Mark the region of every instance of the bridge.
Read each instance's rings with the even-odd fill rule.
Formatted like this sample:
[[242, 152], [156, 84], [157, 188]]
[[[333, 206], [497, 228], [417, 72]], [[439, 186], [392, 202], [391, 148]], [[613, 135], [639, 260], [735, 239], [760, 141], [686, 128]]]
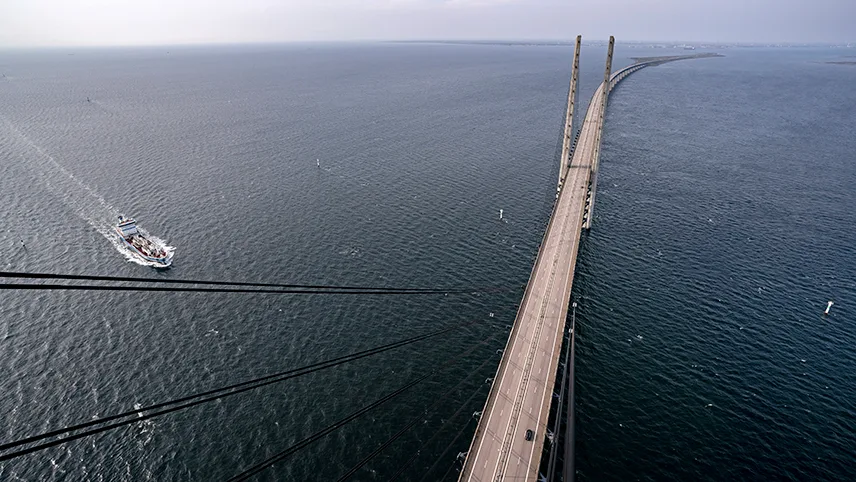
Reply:
[[[538, 480], [539, 471], [565, 330], [576, 259], [582, 230], [591, 228], [602, 135], [609, 92], [623, 79], [642, 68], [682, 59], [718, 56], [714, 54], [643, 58], [611, 74], [614, 38], [610, 36], [604, 79], [594, 94], [579, 132], [574, 137], [573, 120], [581, 38], [577, 36], [566, 115], [556, 201], [510, 335], [461, 472], [460, 481], [486, 482]], [[568, 409], [568, 452], [564, 481], [573, 479], [573, 399], [572, 394]], [[568, 381], [573, 394], [573, 374], [571, 370]], [[527, 441], [529, 429], [533, 434]]]
[[[676, 60], [709, 56], [714, 54], [642, 58], [614, 73], [610, 72], [614, 40], [610, 38], [604, 79], [594, 94], [579, 133], [573, 129], [580, 44], [577, 38], [564, 127], [556, 200], [539, 252], [459, 479], [466, 481], [538, 480], [548, 432], [547, 423], [554, 418], [553, 431], [556, 435], [564, 414], [567, 426], [562, 480], [573, 480], [573, 393], [574, 315], [568, 331], [566, 322], [581, 231], [591, 227], [602, 136], [609, 92], [625, 77], [642, 68]], [[135, 404], [134, 408], [35, 432], [23, 424], [0, 440], [0, 473], [6, 473], [6, 462], [110, 431], [205, 404], [217, 404], [221, 400], [447, 334], [468, 324], [458, 324], [379, 346], [213, 388], [144, 406]], [[31, 290], [232, 293], [278, 295], [409, 295], [477, 294], [473, 289], [401, 288], [382, 286], [319, 285], [239, 281], [13, 272], [0, 272], [0, 280], [11, 279], [25, 282], [0, 282], [0, 290]], [[266, 458], [242, 468], [230, 481], [246, 480], [266, 470], [429, 379], [439, 371], [435, 368], [338, 420], [273, 453], [268, 447], [260, 447]], [[454, 388], [441, 396], [402, 429], [344, 473], [338, 480], [345, 481], [361, 472], [371, 460], [412, 427], [425, 422], [425, 416], [480, 369], [475, 369]], [[551, 438], [547, 474], [551, 481], [556, 473], [557, 435]], [[421, 449], [401, 466], [391, 480], [396, 480], [416, 459]], [[552, 407], [557, 377], [562, 382], [557, 407]], [[567, 360], [560, 376], [556, 374], [561, 351]], [[566, 416], [562, 410], [566, 385], [570, 387]], [[13, 462], [25, 468], [36, 464], [25, 462]], [[450, 366], [455, 356], [442, 366]], [[459, 412], [478, 392], [474, 392]]]

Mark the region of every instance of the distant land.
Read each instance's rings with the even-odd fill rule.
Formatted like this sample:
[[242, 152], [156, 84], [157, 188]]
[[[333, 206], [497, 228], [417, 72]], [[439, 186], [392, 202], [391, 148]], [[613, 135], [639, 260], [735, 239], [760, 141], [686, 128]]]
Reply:
[[631, 57], [631, 60], [637, 63], [648, 62], [654, 62], [658, 61], [665, 62], [676, 60], [698, 58], [724, 57], [724, 55], [716, 53], [697, 53], [699, 54], [672, 56], [659, 56], [637, 57]]
[[[817, 47], [856, 49], [852, 43], [754, 43], [669, 41], [648, 42], [642, 41], [622, 41], [617, 39], [616, 44], [632, 47], [647, 48], [680, 49], [692, 50], [699, 49], [746, 48], [757, 48], [761, 47], [774, 48], [796, 48]], [[383, 43], [438, 44], [483, 45], [528, 46], [573, 46], [576, 40], [390, 40]], [[600, 39], [588, 40], [584, 38], [583, 43], [589, 45], [607, 45], [608, 40]]]

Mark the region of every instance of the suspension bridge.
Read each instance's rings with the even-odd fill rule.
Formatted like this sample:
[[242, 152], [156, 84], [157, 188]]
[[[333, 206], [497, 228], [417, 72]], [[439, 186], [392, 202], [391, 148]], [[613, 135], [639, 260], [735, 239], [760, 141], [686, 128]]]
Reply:
[[[581, 39], [578, 35], [576, 41], [561, 155], [557, 198], [505, 350], [469, 450], [459, 481], [498, 482], [505, 480], [538, 480], [559, 361], [565, 330], [577, 255], [582, 231], [592, 225], [605, 114], [610, 91], [623, 79], [642, 68], [671, 61], [711, 56], [711, 54], [648, 58], [611, 73], [614, 37], [609, 40], [604, 78], [594, 94], [579, 132], [575, 136], [573, 126]], [[573, 451], [572, 447], [563, 474], [563, 480], [573, 480]], [[573, 431], [573, 399], [568, 402], [569, 410], [568, 430]], [[572, 445], [574, 436], [571, 432], [565, 439]], [[567, 383], [573, 387], [573, 373]]]
[[[499, 482], [505, 480], [540, 480], [543, 455], [548, 454], [547, 480], [573, 480], [574, 405], [573, 388], [574, 311], [568, 324], [568, 313], [577, 254], [582, 232], [592, 226], [605, 115], [610, 91], [627, 76], [643, 68], [677, 60], [714, 56], [710, 54], [643, 58], [615, 72], [611, 72], [614, 38], [610, 37], [603, 80], [595, 92], [578, 133], [574, 128], [581, 38], [577, 36], [563, 132], [556, 199], [535, 263], [468, 451], [464, 455], [459, 481]], [[447, 334], [470, 323], [461, 323], [381, 346], [161, 402], [37, 433], [23, 434], [12, 440], [0, 440], [0, 469], [4, 462], [97, 434], [267, 386]], [[0, 272], [0, 278], [18, 281], [0, 283], [1, 290], [169, 291], [173, 292], [356, 295], [465, 295], [497, 291], [489, 289], [402, 288], [161, 279], [38, 273]], [[229, 480], [248, 480], [350, 422], [378, 408], [476, 349], [474, 345], [468, 352], [457, 355], [425, 375], [416, 378], [332, 424], [317, 431], [252, 466], [244, 468]], [[419, 415], [338, 479], [348, 480], [377, 455], [423, 419]], [[560, 468], [557, 453], [558, 427], [566, 420], [565, 447]], [[394, 480], [416, 459], [413, 455], [390, 480]], [[559, 358], [564, 351], [566, 362], [559, 371]], [[445, 398], [438, 398], [426, 411], [437, 407]], [[550, 432], [548, 425], [551, 412], [555, 421]], [[559, 397], [553, 397], [555, 386], [561, 386]], [[487, 358], [479, 369], [493, 362]]]

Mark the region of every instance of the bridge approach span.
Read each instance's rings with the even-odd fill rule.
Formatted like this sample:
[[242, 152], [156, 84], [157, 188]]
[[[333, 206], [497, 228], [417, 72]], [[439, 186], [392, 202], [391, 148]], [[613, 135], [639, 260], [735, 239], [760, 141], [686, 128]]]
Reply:
[[[459, 480], [468, 482], [537, 481], [560, 352], [563, 338], [581, 233], [586, 214], [590, 223], [594, 190], [593, 175], [598, 161], [605, 106], [604, 88], [611, 90], [625, 77], [647, 66], [699, 56], [659, 57], [632, 64], [611, 74], [596, 90], [586, 114], [575, 147], [565, 144], [561, 156], [570, 156], [550, 219], [512, 329], [466, 459]], [[526, 440], [527, 429], [535, 432], [532, 441]], [[568, 108], [568, 117], [574, 111]]]

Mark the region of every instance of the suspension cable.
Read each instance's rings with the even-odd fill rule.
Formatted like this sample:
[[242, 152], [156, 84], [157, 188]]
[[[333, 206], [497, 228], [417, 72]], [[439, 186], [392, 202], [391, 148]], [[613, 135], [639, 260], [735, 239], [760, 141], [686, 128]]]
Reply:
[[260, 289], [238, 288], [202, 288], [180, 287], [144, 286], [94, 285], [35, 284], [25, 283], [1, 283], [0, 290], [60, 290], [83, 291], [106, 291], [181, 292], [224, 293], [256, 293], [279, 294], [339, 294], [362, 295], [404, 295], [447, 294], [472, 294], [476, 291], [458, 290], [447, 291], [441, 290], [432, 290], [412, 291], [389, 289], [356, 291], [358, 290], [320, 289]]
[[[457, 434], [449, 444], [426, 472], [419, 482], [423, 482], [434, 469], [437, 465], [445, 456], [449, 449], [456, 443], [458, 439], [469, 426], [471, 420], [475, 417], [471, 417], [461, 428]], [[442, 479], [437, 480], [445, 480], [446, 477], [451, 469], [451, 466], [444, 475]], [[454, 467], [455, 460], [453, 461], [452, 467]]]
[[453, 362], [469, 353], [482, 344], [487, 343], [487, 339], [475, 345], [465, 352], [457, 354], [437, 368], [432, 370], [426, 374], [413, 380], [405, 385], [329, 426], [305, 438], [297, 443], [232, 477], [226, 482], [237, 482], [246, 480], [259, 473], [323, 437], [329, 434], [377, 407], [405, 392], [410, 388], [418, 384], [446, 368]]
[[[420, 447], [416, 451], [388, 480], [388, 482], [394, 482], [398, 480], [400, 475], [415, 461], [422, 450], [425, 447], [437, 437], [447, 425], [457, 418], [460, 414], [477, 395], [482, 390], [483, 386], [481, 384], [469, 397], [440, 427], [427, 441], [420, 445]], [[448, 446], [444, 451], [440, 458], [443, 456], [448, 449]], [[465, 427], [469, 424], [470, 418], [465, 425]], [[458, 440], [456, 436], [455, 441]]]
[[45, 280], [101, 281], [170, 284], [186, 284], [253, 287], [295, 289], [318, 289], [370, 291], [413, 291], [420, 292], [424, 291], [435, 292], [469, 292], [460, 288], [449, 289], [433, 288], [401, 288], [358, 286], [301, 284], [266, 283], [252, 282], [168, 279], [158, 279], [138, 277], [127, 277], [107, 276], [40, 273], [12, 272], [0, 271], [0, 278], [38, 279]]
[[[423, 417], [423, 413], [426, 414], [431, 412], [453, 392], [466, 382], [475, 374], [476, 374], [490, 362], [492, 358], [487, 358], [480, 366], [473, 370], [457, 384], [446, 392], [439, 398], [422, 412], [421, 412], [398, 432], [368, 455], [339, 478], [336, 482], [343, 482], [351, 477], [361, 468], [384, 450], [419, 422]], [[495, 340], [496, 336], [492, 336], [489, 341]]]
[[[195, 394], [110, 416], [100, 418], [0, 445], [0, 452], [48, 438], [59, 436], [86, 428], [125, 418], [129, 419], [16, 451], [0, 455], [0, 462], [52, 447], [109, 430], [223, 398], [251, 390], [350, 362], [447, 333], [463, 326], [473, 325], [474, 321], [441, 330], [324, 361], [216, 389]], [[170, 408], [154, 412], [144, 413], [166, 407]]]

